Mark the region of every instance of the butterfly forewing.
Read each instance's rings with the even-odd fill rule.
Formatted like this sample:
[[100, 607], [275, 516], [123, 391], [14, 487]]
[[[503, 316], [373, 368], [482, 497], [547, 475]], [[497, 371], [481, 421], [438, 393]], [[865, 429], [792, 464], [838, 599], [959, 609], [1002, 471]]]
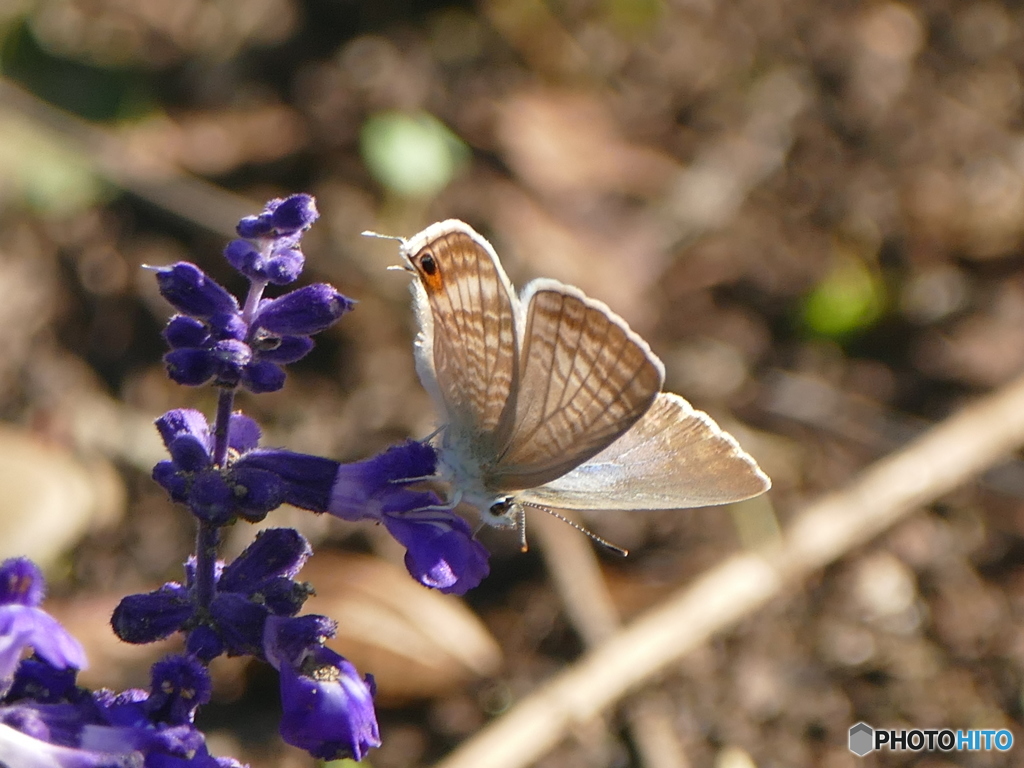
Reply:
[[604, 305], [585, 296], [582, 292], [549, 279], [532, 282], [523, 293], [527, 312], [521, 352], [519, 382], [513, 428], [507, 447], [491, 470], [488, 485], [495, 491], [528, 489], [557, 478], [606, 448], [609, 444], [629, 429], [649, 408], [659, 393], [664, 376], [663, 367], [642, 339]]
[[419, 274], [416, 300], [429, 303], [429, 313], [419, 313], [425, 319], [418, 343], [422, 357], [418, 366], [421, 377], [444, 406], [450, 439], [468, 442], [475, 455], [491, 456], [505, 443], [512, 424], [511, 414], [515, 398], [509, 396], [517, 387], [518, 365], [516, 302], [509, 281], [496, 257], [466, 231], [462, 222], [440, 222], [406, 243], [407, 257]]
[[708, 415], [693, 409], [687, 401], [675, 394], [661, 393], [651, 408], [630, 430], [593, 458], [552, 482], [519, 494], [520, 501], [567, 509], [613, 510], [670, 509], [715, 505], [743, 500], [767, 491], [771, 484], [768, 478], [730, 435], [721, 430]]

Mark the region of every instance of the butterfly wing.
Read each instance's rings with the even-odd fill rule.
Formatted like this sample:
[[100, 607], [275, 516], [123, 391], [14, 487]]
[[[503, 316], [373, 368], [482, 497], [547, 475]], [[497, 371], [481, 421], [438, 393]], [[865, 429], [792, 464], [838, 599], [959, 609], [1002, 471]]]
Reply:
[[432, 225], [402, 245], [402, 254], [420, 277], [413, 281], [414, 302], [421, 329], [416, 341], [417, 372], [426, 389], [443, 410], [447, 427], [445, 440], [465, 447], [471, 456], [491, 457], [506, 443], [512, 426], [512, 413], [519, 374], [517, 332], [519, 305], [509, 280], [489, 243], [462, 221], [450, 220]]
[[705, 413], [696, 410], [680, 396], [663, 392], [643, 417], [626, 433], [590, 460], [551, 482], [518, 494], [519, 501], [564, 509], [595, 510], [646, 510], [687, 508], [730, 503], [756, 496], [770, 488], [770, 480], [747, 453]]
[[552, 481], [598, 453], [633, 426], [654, 402], [664, 379], [664, 367], [647, 345], [626, 323], [602, 303], [585, 296], [581, 291], [553, 280], [542, 279], [531, 282], [524, 291], [522, 302], [527, 306], [514, 420], [508, 444], [490, 471], [488, 486], [497, 491], [528, 489]]

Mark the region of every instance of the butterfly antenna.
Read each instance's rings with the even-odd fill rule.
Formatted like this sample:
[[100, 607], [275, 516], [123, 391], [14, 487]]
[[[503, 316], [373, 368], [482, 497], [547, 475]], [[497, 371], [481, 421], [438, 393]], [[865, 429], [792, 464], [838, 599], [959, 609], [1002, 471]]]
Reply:
[[[562, 515], [551, 508], [531, 502], [522, 502], [522, 506], [529, 506], [545, 512], [582, 533], [595, 542], [604, 547], [613, 553], [622, 557], [626, 557], [629, 553], [627, 549], [618, 546], [599, 536], [580, 524]], [[525, 514], [523, 520], [523, 542], [525, 547]]]
[[398, 236], [387, 235], [368, 230], [361, 232], [362, 236], [370, 237], [380, 239], [394, 240], [404, 244], [406, 242], [405, 238]]

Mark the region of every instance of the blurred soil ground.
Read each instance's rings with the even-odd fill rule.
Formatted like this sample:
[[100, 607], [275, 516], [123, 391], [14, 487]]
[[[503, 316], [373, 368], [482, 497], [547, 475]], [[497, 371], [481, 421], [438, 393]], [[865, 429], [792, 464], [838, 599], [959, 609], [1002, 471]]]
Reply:
[[[270, 197], [303, 190], [316, 195], [322, 217], [305, 242], [308, 280], [329, 280], [361, 304], [294, 369], [283, 392], [240, 401], [266, 428], [268, 442], [351, 461], [435, 428], [431, 404], [414, 376], [407, 277], [384, 269], [397, 260], [394, 243], [360, 238], [363, 229], [408, 236], [437, 218], [462, 217], [490, 237], [517, 286], [540, 274], [576, 284], [626, 317], [667, 364], [668, 384], [733, 431], [775, 480], [770, 497], [733, 508], [589, 517], [588, 526], [632, 553], [626, 560], [601, 555], [609, 589], [627, 619], [734, 551], [767, 544], [800, 504], [841, 486], [863, 468], [975, 397], [1024, 371], [1024, 8], [1015, 2], [808, 2], [804, 0], [488, 0], [478, 3], [312, 0], [40, 0], [2, 5], [0, 60], [6, 80], [103, 128], [121, 163], [140, 178], [178, 168], [215, 186], [198, 188], [175, 176], [166, 187], [220, 223], [219, 232], [110, 182], [109, 163], [9, 103], [0, 110], [0, 409], [12, 433], [0, 465], [35, 449], [45, 454], [5, 482], [4, 538], [26, 540], [49, 566], [55, 610], [87, 636], [93, 685], [144, 685], [151, 653], [116, 647], [101, 619], [119, 595], [181, 577], [180, 561], [191, 546], [190, 522], [147, 477], [161, 451], [150, 421], [171, 406], [213, 409], [211, 394], [175, 387], [163, 377], [160, 329], [169, 313], [143, 266], [189, 259], [240, 290], [219, 255], [234, 219], [213, 188], [247, 199], [253, 213]], [[1021, 729], [1024, 661], [1024, 465], [1018, 460], [941, 499], [690, 656], [658, 682], [690, 766], [854, 766], [846, 730], [860, 720], [884, 727]], [[348, 633], [346, 652], [382, 680], [383, 748], [369, 756], [374, 768], [425, 765], [439, 757], [582, 652], [536, 551], [520, 554], [515, 537], [486, 531], [494, 573], [458, 607], [415, 592], [380, 610], [402, 556], [378, 531], [282, 512], [270, 522], [300, 525], [320, 551], [308, 576]], [[267, 671], [223, 664], [216, 700], [203, 714], [216, 748], [262, 767], [311, 764], [276, 741], [276, 681]], [[613, 712], [604, 723], [580, 730], [541, 766], [636, 766], [638, 757]], [[1021, 745], [1006, 753], [875, 754], [864, 765], [1020, 765]], [[337, 574], [364, 574], [356, 597]], [[230, 544], [237, 552], [252, 531], [237, 530]]]

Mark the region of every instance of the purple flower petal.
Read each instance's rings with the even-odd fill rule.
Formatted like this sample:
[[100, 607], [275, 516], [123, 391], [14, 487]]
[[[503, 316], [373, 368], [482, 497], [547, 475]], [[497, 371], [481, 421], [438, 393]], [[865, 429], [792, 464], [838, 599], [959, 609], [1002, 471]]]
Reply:
[[402, 483], [432, 476], [436, 469], [436, 451], [428, 444], [410, 440], [403, 444], [390, 447], [384, 452], [368, 460], [340, 465], [332, 488], [327, 510], [331, 514], [347, 520], [357, 520], [369, 517], [379, 519], [388, 496], [405, 492]]
[[240, 453], [251, 451], [257, 447], [262, 435], [259, 425], [255, 420], [241, 413], [233, 413], [230, 418], [229, 427], [229, 446]]
[[330, 760], [345, 757], [361, 760], [369, 749], [381, 745], [373, 702], [375, 688], [371, 676], [361, 679], [353, 665], [341, 656], [322, 645], [324, 635], [330, 630], [323, 617], [306, 616], [293, 619], [271, 617], [267, 620], [264, 642], [267, 659], [279, 671], [283, 712], [280, 727], [281, 734], [285, 741], [321, 759]]
[[39, 656], [58, 669], [73, 667], [83, 670], [87, 665], [84, 650], [79, 642], [65, 630], [57, 620], [39, 608], [16, 604], [0, 605], [0, 680], [13, 676], [24, 647], [32, 647]]
[[408, 512], [398, 511], [386, 513], [382, 520], [392, 536], [407, 548], [405, 562], [410, 574], [424, 585], [446, 593], [461, 595], [480, 584], [489, 572], [489, 553], [473, 536], [469, 525], [454, 513], [443, 510], [413, 510]]

